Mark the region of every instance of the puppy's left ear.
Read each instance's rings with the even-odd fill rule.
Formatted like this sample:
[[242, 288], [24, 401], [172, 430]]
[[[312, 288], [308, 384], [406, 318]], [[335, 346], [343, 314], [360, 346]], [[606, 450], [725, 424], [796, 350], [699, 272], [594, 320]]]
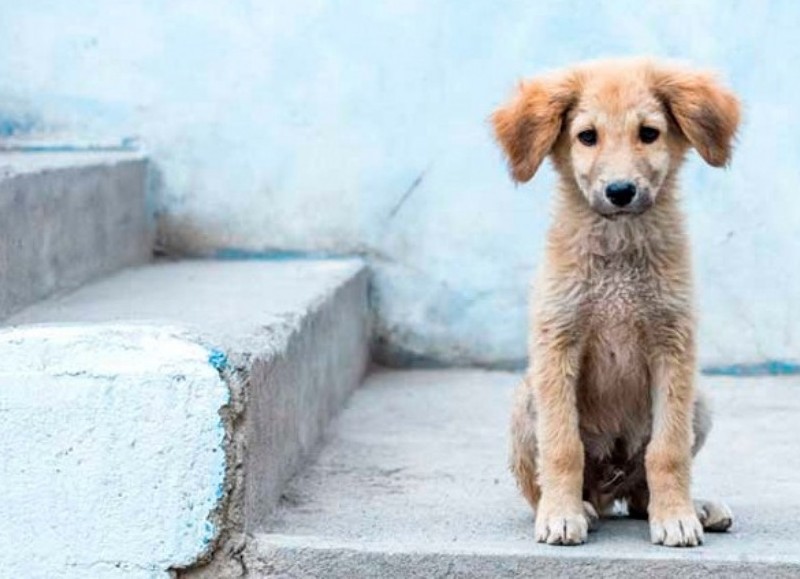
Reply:
[[727, 165], [731, 157], [734, 139], [740, 120], [740, 108], [739, 101], [733, 93], [719, 83], [715, 76], [709, 73], [682, 69], [676, 68], [657, 68], [654, 77], [654, 92], [660, 98], [687, 140], [710, 166], [719, 167]]

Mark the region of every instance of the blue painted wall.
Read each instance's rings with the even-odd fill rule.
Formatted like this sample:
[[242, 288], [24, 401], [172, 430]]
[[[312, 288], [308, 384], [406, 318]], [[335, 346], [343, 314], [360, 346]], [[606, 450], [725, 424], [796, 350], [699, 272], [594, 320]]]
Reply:
[[795, 42], [800, 3], [792, 1], [512, 1], [500, 2], [389, 0], [383, 2], [303, 0], [288, 2], [217, 0], [120, 2], [1, 0], [0, 39], [0, 137], [41, 132], [66, 141], [114, 143], [134, 136], [150, 151], [159, 168], [158, 204], [165, 241], [175, 249], [204, 254], [224, 248], [254, 252], [360, 253], [370, 257], [376, 273], [375, 295], [384, 352], [396, 359], [511, 364], [525, 356], [526, 284], [536, 266], [549, 216], [552, 173], [544, 170], [530, 186], [512, 186], [486, 124], [488, 113], [505, 99], [519, 77], [598, 55], [645, 53], [682, 58], [719, 69], [745, 100], [746, 118], [734, 164], [728, 171], [712, 170], [693, 158], [685, 175], [686, 204], [694, 237], [701, 317], [701, 355], [706, 366], [800, 359], [800, 142], [799, 138], [800, 43]]

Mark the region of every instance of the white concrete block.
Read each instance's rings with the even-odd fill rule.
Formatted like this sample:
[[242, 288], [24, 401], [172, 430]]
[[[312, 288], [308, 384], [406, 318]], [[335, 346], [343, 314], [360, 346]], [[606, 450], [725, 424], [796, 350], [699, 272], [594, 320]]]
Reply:
[[229, 389], [209, 360], [209, 350], [184, 332], [164, 327], [127, 325], [105, 326], [32, 326], [0, 331], [0, 349], [4, 359], [0, 372], [0, 437], [3, 499], [0, 503], [0, 564], [3, 576], [32, 578], [139, 577], [163, 577], [170, 566], [191, 563], [210, 543], [216, 531], [209, 516], [219, 502], [225, 477], [224, 428], [218, 412], [228, 401]]

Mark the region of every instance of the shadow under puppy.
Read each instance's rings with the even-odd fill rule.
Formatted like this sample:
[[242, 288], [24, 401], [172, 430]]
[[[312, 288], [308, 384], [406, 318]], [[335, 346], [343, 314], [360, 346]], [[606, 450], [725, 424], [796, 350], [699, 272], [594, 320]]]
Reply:
[[513, 411], [511, 466], [522, 492], [536, 512], [535, 535], [539, 542], [568, 545], [584, 543], [589, 527], [618, 500], [626, 500], [631, 516], [649, 519], [652, 542], [671, 546], [695, 546], [702, 542], [703, 530], [724, 531], [733, 523], [730, 511], [723, 504], [692, 500], [690, 493], [691, 464], [711, 426], [704, 397], [695, 389], [696, 356], [690, 254], [682, 213], [678, 205], [677, 173], [690, 146], [715, 168], [728, 164], [740, 115], [737, 99], [709, 74], [645, 58], [591, 62], [522, 83], [512, 101], [494, 113], [492, 122], [515, 182], [529, 181], [548, 154], [560, 178], [555, 216], [547, 238], [546, 254], [533, 291], [529, 350], [530, 366], [518, 390]]

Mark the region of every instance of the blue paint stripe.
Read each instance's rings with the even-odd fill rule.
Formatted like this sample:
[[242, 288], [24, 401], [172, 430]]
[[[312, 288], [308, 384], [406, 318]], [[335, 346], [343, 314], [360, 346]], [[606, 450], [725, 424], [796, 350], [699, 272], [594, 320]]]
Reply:
[[714, 366], [705, 368], [701, 371], [706, 375], [719, 376], [749, 377], [752, 376], [767, 376], [796, 375], [800, 374], [800, 363], [784, 360], [768, 360], [763, 362], [753, 363], [744, 363]]
[[342, 254], [330, 252], [318, 251], [313, 251], [309, 252], [288, 250], [273, 249], [261, 250], [252, 250], [237, 248], [224, 248], [216, 250], [211, 257], [220, 260], [229, 260], [233, 261], [240, 260], [288, 261], [295, 260], [323, 260], [352, 258], [353, 254]]

